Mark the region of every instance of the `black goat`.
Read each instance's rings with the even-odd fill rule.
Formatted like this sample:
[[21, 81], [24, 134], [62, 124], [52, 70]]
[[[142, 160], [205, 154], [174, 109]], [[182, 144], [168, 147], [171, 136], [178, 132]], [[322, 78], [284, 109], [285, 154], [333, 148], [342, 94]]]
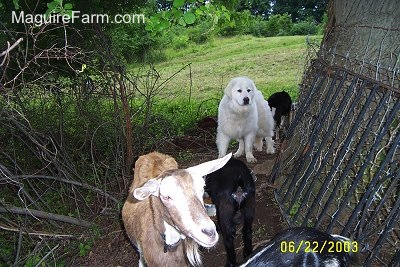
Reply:
[[281, 125], [282, 120], [282, 116], [287, 116], [289, 120], [289, 116], [292, 109], [292, 102], [291, 98], [287, 92], [283, 91], [281, 92], [277, 92], [271, 95], [268, 99], [268, 104], [273, 111], [273, 116], [276, 123], [276, 139], [279, 139], [279, 132]]
[[348, 266], [352, 262], [356, 260], [353, 253], [358, 252], [358, 246], [356, 241], [352, 241], [345, 237], [337, 235], [331, 235], [313, 228], [301, 227], [288, 229], [278, 234], [269, 242], [260, 248], [254, 251], [245, 263], [240, 266], [245, 267], [245, 266], [258, 267], [273, 267], [280, 266], [295, 267], [299, 266], [316, 267], [343, 267]]
[[237, 159], [231, 158], [224, 167], [206, 176], [206, 184], [205, 191], [208, 193], [216, 207], [217, 213], [218, 226], [223, 238], [225, 249], [227, 253], [227, 261], [226, 266], [236, 266], [236, 256], [234, 246], [234, 240], [236, 233], [236, 225], [243, 222], [242, 234], [244, 245], [243, 255], [246, 257], [250, 255], [252, 251], [252, 225], [255, 212], [255, 185], [253, 176], [249, 168], [241, 161]]

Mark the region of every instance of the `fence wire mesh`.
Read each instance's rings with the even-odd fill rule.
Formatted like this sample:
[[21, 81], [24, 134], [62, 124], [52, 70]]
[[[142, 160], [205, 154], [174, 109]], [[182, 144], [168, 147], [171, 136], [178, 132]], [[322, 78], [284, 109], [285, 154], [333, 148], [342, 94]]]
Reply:
[[400, 152], [400, 96], [398, 67], [384, 69], [371, 62], [353, 60], [349, 57], [343, 57], [321, 47], [317, 59], [312, 59], [304, 76], [296, 114], [286, 133], [286, 138], [272, 172], [271, 176], [280, 187], [275, 192], [276, 198], [290, 226], [313, 226], [331, 233], [340, 234], [351, 237], [359, 242], [359, 261], [362, 266], [399, 266], [400, 258], [399, 246], [400, 242]]

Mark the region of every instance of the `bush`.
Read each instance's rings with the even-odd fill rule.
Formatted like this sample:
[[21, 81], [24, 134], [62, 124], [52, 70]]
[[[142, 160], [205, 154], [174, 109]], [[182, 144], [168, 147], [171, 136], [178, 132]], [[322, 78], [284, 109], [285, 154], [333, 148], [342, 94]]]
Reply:
[[260, 37], [265, 36], [265, 32], [266, 26], [267, 21], [266, 20], [256, 19], [252, 24], [250, 28], [250, 32], [253, 36]]
[[221, 36], [231, 36], [238, 35], [247, 34], [251, 33], [252, 24], [256, 22], [257, 18], [252, 15], [251, 14], [249, 10], [245, 10], [242, 12], [232, 12], [231, 14], [230, 21], [226, 20], [220, 23], [219, 27], [219, 31], [218, 31]]
[[313, 19], [313, 18], [310, 17], [305, 20], [306, 21], [301, 21], [297, 23], [294, 24], [291, 30], [291, 35], [314, 35], [318, 33], [318, 27], [316, 23]]
[[189, 40], [194, 42], [198, 44], [204, 43], [212, 39], [213, 38], [215, 33], [212, 26], [212, 22], [208, 21], [203, 21], [194, 27], [189, 28], [187, 31], [188, 37], [189, 35]]
[[273, 15], [268, 19], [267, 28], [268, 33], [269, 31], [270, 36], [285, 35], [289, 35], [292, 27], [292, 21], [290, 15], [286, 14], [281, 15], [277, 14], [278, 15]]
[[117, 55], [127, 63], [148, 62], [153, 62], [164, 58], [163, 54], [159, 48], [161, 46], [163, 39], [159, 38], [153, 37], [145, 30], [144, 25], [138, 24], [123, 24], [122, 26], [118, 26], [118, 30], [111, 28], [109, 32], [111, 39], [113, 50]]
[[264, 20], [260, 18], [253, 22], [251, 29], [251, 34], [259, 37], [261, 36], [265, 37], [291, 35], [291, 29], [293, 26], [290, 15], [286, 14], [281, 15], [279, 14], [277, 15], [272, 15], [268, 20]]
[[178, 49], [185, 48], [188, 46], [189, 42], [189, 36], [185, 34], [183, 35], [174, 36], [173, 40], [172, 41], [172, 46], [174, 49]]

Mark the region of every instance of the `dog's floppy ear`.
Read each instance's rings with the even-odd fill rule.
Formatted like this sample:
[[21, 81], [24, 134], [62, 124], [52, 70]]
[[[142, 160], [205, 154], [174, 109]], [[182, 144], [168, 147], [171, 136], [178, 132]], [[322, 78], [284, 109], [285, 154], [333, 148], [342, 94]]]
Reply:
[[252, 88], [252, 90], [257, 91], [258, 90], [254, 82], [254, 81], [249, 78], [245, 77], [249, 80], [248, 81]]
[[224, 91], [224, 94], [230, 98], [232, 98], [232, 89], [234, 86], [236, 82], [235, 78], [234, 80], [233, 78], [228, 84]]

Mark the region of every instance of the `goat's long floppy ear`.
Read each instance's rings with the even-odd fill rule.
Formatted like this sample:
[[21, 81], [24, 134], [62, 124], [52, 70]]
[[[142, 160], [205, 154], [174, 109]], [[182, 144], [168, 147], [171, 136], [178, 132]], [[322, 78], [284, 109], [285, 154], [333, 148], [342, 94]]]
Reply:
[[143, 200], [150, 196], [151, 195], [158, 196], [159, 191], [160, 183], [158, 180], [154, 179], [151, 179], [145, 183], [142, 187], [136, 188], [133, 192], [134, 197], [139, 200]]
[[229, 154], [221, 158], [210, 161], [185, 169], [192, 175], [199, 176], [204, 176], [217, 170], [223, 167], [229, 160], [232, 156], [232, 153], [229, 153]]

